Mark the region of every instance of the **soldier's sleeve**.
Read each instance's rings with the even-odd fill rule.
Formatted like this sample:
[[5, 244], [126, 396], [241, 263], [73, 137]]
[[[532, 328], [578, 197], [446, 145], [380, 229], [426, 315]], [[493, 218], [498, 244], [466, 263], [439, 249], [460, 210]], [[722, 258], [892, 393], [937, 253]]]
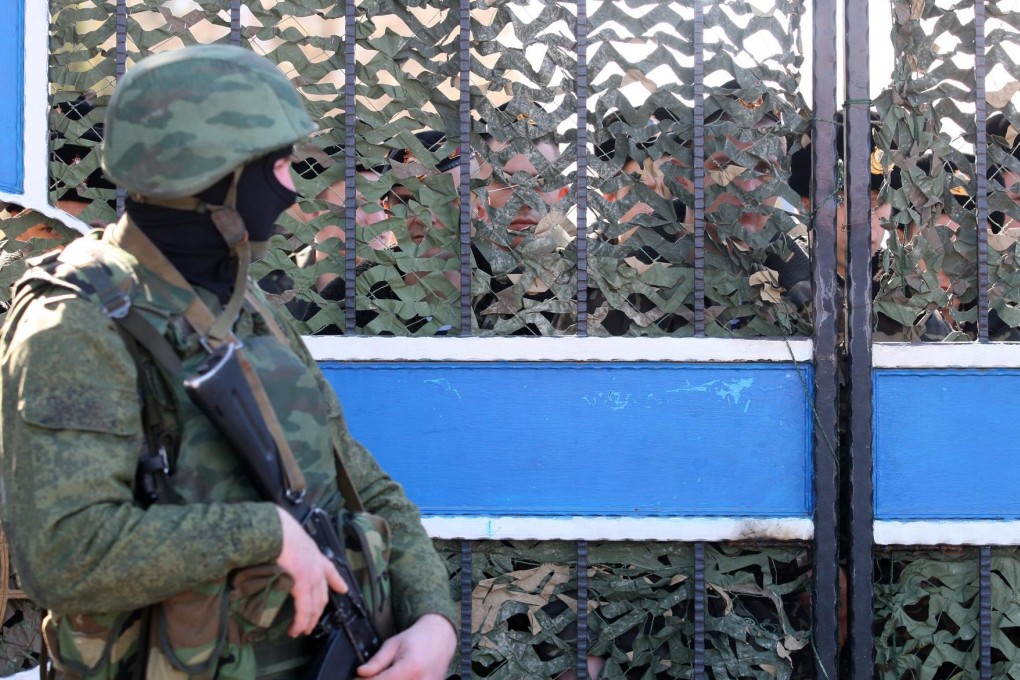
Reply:
[[291, 334], [292, 345], [314, 372], [333, 415], [333, 436], [347, 471], [367, 511], [384, 517], [390, 525], [392, 534], [391, 577], [394, 620], [398, 630], [406, 629], [424, 614], [435, 613], [445, 617], [457, 629], [458, 612], [450, 594], [449, 577], [444, 564], [422, 524], [418, 508], [407, 497], [402, 487], [383, 470], [370, 452], [351, 436], [335, 393], [289, 322], [276, 316]]
[[15, 565], [28, 594], [43, 606], [63, 612], [115, 612], [133, 609], [223, 577], [233, 568], [271, 561], [280, 553], [282, 537], [275, 507], [265, 503], [156, 505], [144, 510], [135, 503], [132, 488], [142, 437], [135, 365], [113, 325], [95, 305], [70, 295], [33, 300], [6, 339], [0, 358], [0, 402], [2, 421], [2, 481], [0, 506]]
[[342, 458], [352, 481], [358, 490], [366, 510], [386, 518], [392, 530], [391, 574], [394, 617], [398, 630], [406, 629], [425, 613], [437, 613], [448, 619], [456, 631], [457, 609], [450, 595], [449, 580], [445, 565], [435, 549], [421, 522], [418, 509], [406, 496], [402, 487], [384, 472], [370, 453], [350, 435], [338, 404], [335, 426]]

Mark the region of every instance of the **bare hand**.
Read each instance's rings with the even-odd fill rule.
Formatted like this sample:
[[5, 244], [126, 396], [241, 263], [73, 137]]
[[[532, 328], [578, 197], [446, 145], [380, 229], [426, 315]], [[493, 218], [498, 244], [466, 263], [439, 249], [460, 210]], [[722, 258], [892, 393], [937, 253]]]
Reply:
[[328, 600], [328, 591], [332, 590], [338, 593], [347, 593], [348, 587], [331, 561], [323, 555], [313, 540], [290, 514], [277, 506], [282, 528], [283, 547], [275, 563], [292, 577], [293, 583], [290, 593], [294, 603], [294, 619], [287, 633], [292, 637], [312, 633], [323, 612]]
[[377, 653], [367, 662], [357, 669], [358, 677], [379, 680], [443, 680], [456, 648], [457, 634], [450, 622], [437, 614], [426, 614], [420, 618], [408, 629], [386, 641]]

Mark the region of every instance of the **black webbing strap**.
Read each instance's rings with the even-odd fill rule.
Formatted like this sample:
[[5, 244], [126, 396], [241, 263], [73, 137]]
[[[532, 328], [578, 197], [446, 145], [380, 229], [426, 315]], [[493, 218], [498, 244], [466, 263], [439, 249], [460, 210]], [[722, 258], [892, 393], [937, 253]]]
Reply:
[[116, 285], [105, 267], [91, 263], [83, 265], [66, 262], [57, 258], [44, 266], [52, 273], [70, 267], [74, 269], [73, 282], [85, 293], [98, 299], [106, 316], [114, 321], [136, 366], [138, 391], [142, 409], [144, 440], [135, 475], [135, 496], [146, 507], [158, 501], [157, 476], [170, 474], [176, 433], [167, 432], [162, 418], [164, 409], [145, 382], [151, 377], [149, 367], [153, 361], [167, 381], [181, 381], [184, 370], [179, 358], [167, 339], [132, 306], [130, 297]]
[[[116, 285], [105, 267], [94, 263], [79, 264], [57, 259], [44, 265], [51, 273], [60, 276], [70, 276], [75, 284], [85, 293], [98, 298], [106, 316], [144, 347], [168, 377], [179, 378], [184, 374], [181, 362], [170, 343], [133, 307], [131, 297]], [[67, 269], [73, 269], [73, 276]]]
[[111, 317], [121, 330], [146, 349], [151, 357], [168, 378], [172, 378], [176, 380], [182, 379], [183, 369], [181, 362], [175, 351], [165, 337], [161, 334], [132, 307], [121, 317]]

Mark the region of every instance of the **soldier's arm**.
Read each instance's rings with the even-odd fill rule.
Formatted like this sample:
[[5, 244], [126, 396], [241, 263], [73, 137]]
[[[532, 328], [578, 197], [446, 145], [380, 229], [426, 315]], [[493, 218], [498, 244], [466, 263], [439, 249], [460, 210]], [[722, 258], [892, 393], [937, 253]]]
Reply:
[[276, 318], [290, 336], [292, 347], [314, 371], [324, 398], [329, 404], [334, 431], [333, 435], [352, 481], [367, 511], [384, 517], [392, 529], [391, 577], [394, 618], [398, 630], [407, 629], [425, 614], [437, 614], [448, 620], [455, 630], [458, 614], [449, 592], [449, 578], [445, 566], [421, 523], [419, 510], [407, 497], [402, 487], [381, 468], [372, 454], [351, 436], [335, 393], [288, 320], [278, 313]]
[[93, 304], [66, 294], [58, 299], [38, 299], [30, 305], [0, 358], [2, 411], [3, 492], [1, 510], [16, 566], [27, 592], [41, 605], [64, 612], [111, 612], [133, 609], [224, 576], [233, 568], [275, 560], [281, 549], [281, 529], [275, 506], [267, 503], [156, 505], [144, 510], [136, 504], [131, 490], [143, 435], [134, 364], [114, 326]]
[[405, 629], [427, 613], [440, 614], [456, 628], [457, 611], [449, 592], [449, 578], [445, 566], [421, 523], [419, 510], [406, 496], [401, 486], [382, 470], [374, 458], [348, 431], [342, 413], [338, 410], [334, 420], [343, 460], [367, 510], [386, 518], [392, 530], [391, 572], [394, 619], [398, 629]]

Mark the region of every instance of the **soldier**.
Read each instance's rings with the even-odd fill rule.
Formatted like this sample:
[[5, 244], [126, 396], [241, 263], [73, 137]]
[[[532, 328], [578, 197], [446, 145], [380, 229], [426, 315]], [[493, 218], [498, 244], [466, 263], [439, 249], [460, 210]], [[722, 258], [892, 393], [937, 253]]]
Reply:
[[[390, 571], [394, 634], [357, 674], [382, 680], [443, 678], [457, 642], [446, 570], [420, 523], [417, 509], [348, 432], [336, 397], [284, 313], [271, 308], [246, 274], [251, 252], [264, 248], [278, 216], [296, 196], [289, 172], [292, 145], [315, 130], [293, 86], [269, 61], [236, 46], [199, 46], [145, 58], [124, 77], [108, 105], [102, 161], [107, 176], [130, 193], [122, 220], [43, 259], [19, 283], [1, 337], [0, 413], [2, 417], [0, 509], [17, 570], [29, 595], [50, 611], [43, 632], [59, 677], [273, 678], [302, 676], [318, 640], [312, 637], [330, 590], [345, 593], [349, 585], [288, 512], [260, 498], [237, 456], [165, 367], [176, 362], [183, 375], [191, 375], [217, 345], [242, 343], [293, 456], [288, 473], [306, 480], [306, 499], [335, 516], [358, 495], [366, 510], [387, 519], [392, 535]], [[158, 341], [135, 344], [118, 319], [131, 319], [155, 330]], [[161, 345], [171, 350], [169, 360], [146, 350]], [[386, 580], [377, 578], [377, 601], [385, 598]], [[355, 492], [341, 493], [345, 472]]]

